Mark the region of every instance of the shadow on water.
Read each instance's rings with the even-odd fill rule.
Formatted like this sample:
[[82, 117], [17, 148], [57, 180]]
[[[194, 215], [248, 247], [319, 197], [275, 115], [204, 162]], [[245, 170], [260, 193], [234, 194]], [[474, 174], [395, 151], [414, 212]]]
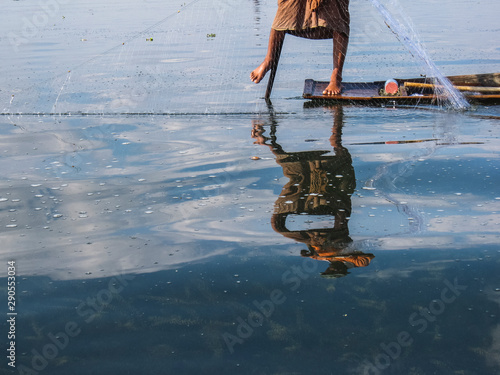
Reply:
[[[252, 136], [258, 144], [268, 146], [275, 157], [277, 163], [283, 168], [283, 173], [289, 180], [283, 188], [279, 197], [274, 204], [274, 212], [271, 219], [271, 225], [276, 232], [297, 242], [305, 244], [308, 249], [300, 251], [302, 256], [330, 262], [328, 268], [321, 274], [325, 277], [341, 277], [349, 274], [348, 269], [368, 266], [375, 255], [361, 252], [351, 248], [352, 239], [349, 235], [348, 223], [352, 212], [351, 197], [355, 190], [356, 180], [351, 156], [347, 148], [342, 145], [343, 106], [336, 106], [331, 108], [333, 124], [330, 140], [332, 150], [286, 152], [278, 141], [278, 122], [271, 114], [269, 138], [265, 136], [265, 125], [260, 121], [253, 122]], [[306, 228], [291, 230], [287, 224], [287, 218], [291, 221], [304, 221]]]

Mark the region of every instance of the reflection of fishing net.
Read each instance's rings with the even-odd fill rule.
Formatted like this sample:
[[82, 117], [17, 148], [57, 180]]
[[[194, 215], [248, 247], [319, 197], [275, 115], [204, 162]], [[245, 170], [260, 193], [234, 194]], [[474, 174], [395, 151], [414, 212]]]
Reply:
[[[398, 142], [381, 142], [386, 145], [407, 144], [419, 144], [419, 147], [412, 148], [404, 159], [392, 162], [381, 164], [374, 175], [365, 182], [364, 189], [376, 191], [376, 195], [395, 205], [398, 211], [408, 219], [409, 233], [419, 233], [424, 231], [428, 220], [425, 214], [427, 208], [422, 206], [423, 201], [418, 198], [424, 194], [418, 182], [420, 178], [413, 176], [422, 172], [420, 164], [432, 159], [443, 148], [459, 144], [457, 127], [461, 124], [460, 114], [444, 112], [435, 118], [433, 126], [435, 139], [426, 139]], [[430, 175], [435, 175], [436, 171], [430, 170]]]

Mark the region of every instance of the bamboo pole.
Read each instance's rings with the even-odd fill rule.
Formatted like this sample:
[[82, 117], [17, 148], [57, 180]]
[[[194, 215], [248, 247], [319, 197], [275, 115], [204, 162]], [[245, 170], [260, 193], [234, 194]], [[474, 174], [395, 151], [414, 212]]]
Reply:
[[[500, 93], [500, 87], [492, 87], [472, 86], [454, 86], [457, 90], [462, 91], [469, 91], [485, 93]], [[442, 88], [442, 86], [427, 83], [409, 82], [404, 82], [404, 86], [406, 87], [425, 88], [435, 89], [436, 88]]]
[[280, 57], [284, 41], [283, 39], [278, 45], [277, 43], [276, 49], [274, 52], [275, 56], [271, 66], [270, 73], [268, 81], [268, 83], [265, 94], [265, 100], [269, 102], [274, 82], [278, 67]]

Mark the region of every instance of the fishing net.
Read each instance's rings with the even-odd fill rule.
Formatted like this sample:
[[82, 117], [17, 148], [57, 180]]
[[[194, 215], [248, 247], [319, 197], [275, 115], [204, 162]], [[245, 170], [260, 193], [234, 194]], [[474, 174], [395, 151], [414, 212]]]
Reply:
[[[258, 22], [258, 6], [249, 1], [234, 3], [229, 1], [195, 0], [185, 3], [160, 1], [89, 3], [70, 3], [59, 0], [46, 0], [54, 5], [50, 15], [43, 9], [33, 4], [28, 8], [10, 4], [14, 18], [25, 21], [28, 26], [11, 25], [11, 38], [3, 40], [6, 50], [11, 51], [6, 81], [2, 93], [2, 112], [63, 113], [149, 113], [230, 111], [256, 100], [255, 92], [247, 92], [252, 83], [247, 78], [253, 61], [241, 49], [252, 50], [260, 38], [253, 29]], [[39, 27], [30, 28], [38, 18]], [[252, 23], [244, 19], [255, 18]]]
[[[5, 11], [10, 16], [3, 21], [4, 35], [0, 41], [5, 56], [0, 84], [0, 113], [78, 114], [140, 114], [253, 112], [261, 107], [267, 78], [258, 87], [250, 81], [249, 74], [262, 60], [266, 52], [270, 26], [276, 10], [275, 0], [193, 0], [185, 2], [150, 0], [135, 1], [71, 2], [64, 0], [8, 2]], [[442, 61], [448, 61], [446, 73], [461, 73], [451, 70], [453, 57], [438, 49], [442, 42], [431, 38], [433, 54], [427, 54], [411, 25], [411, 20], [400, 11], [412, 4], [400, 6], [390, 0], [372, 0], [376, 7], [360, 0], [352, 0], [350, 5], [351, 19], [351, 35], [344, 72], [344, 81], [363, 82], [401, 77], [435, 76], [441, 74], [430, 57], [436, 55]], [[285, 42], [273, 92], [275, 98], [300, 98], [305, 79], [329, 80], [332, 67], [332, 40], [314, 41], [288, 36]], [[424, 33], [424, 40], [434, 33], [432, 29]], [[479, 42], [478, 48], [487, 49], [485, 42]]]

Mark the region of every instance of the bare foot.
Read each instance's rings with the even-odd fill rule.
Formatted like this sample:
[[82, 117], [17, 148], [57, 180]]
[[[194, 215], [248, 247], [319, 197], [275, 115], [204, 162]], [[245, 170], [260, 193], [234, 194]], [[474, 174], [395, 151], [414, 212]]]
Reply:
[[341, 77], [336, 76], [331, 79], [329, 84], [325, 90], [323, 91], [323, 95], [329, 95], [327, 96], [334, 95], [338, 95], [342, 92], [342, 88], [341, 81], [342, 81]]
[[252, 120], [252, 123], [253, 127], [251, 133], [251, 137], [255, 139], [255, 140], [254, 144], [265, 145], [271, 148], [274, 147], [265, 143], [271, 138], [266, 137], [264, 134], [266, 131], [263, 125], [263, 124], [256, 120]]
[[264, 60], [256, 69], [252, 71], [250, 75], [251, 81], [255, 83], [259, 83], [270, 69], [271, 64], [265, 61]]
[[331, 96], [334, 95], [338, 95], [341, 93], [342, 89], [342, 84], [341, 86], [342, 79], [342, 75], [338, 68], [334, 68], [334, 69], [331, 75], [330, 82], [327, 87], [323, 92], [323, 95]]

